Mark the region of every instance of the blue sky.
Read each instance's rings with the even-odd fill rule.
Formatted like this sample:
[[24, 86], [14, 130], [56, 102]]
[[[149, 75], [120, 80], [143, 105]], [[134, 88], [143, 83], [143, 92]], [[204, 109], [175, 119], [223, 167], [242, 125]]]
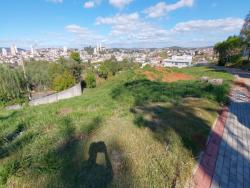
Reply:
[[64, 46], [73, 47], [82, 47], [101, 43], [108, 47], [165, 47], [175, 45], [189, 47], [195, 47], [211, 45], [231, 35], [238, 34], [243, 23], [244, 18], [250, 10], [250, 0], [2, 0], [0, 8], [0, 21], [1, 25], [0, 34], [0, 46], [7, 47], [13, 44], [23, 48], [29, 48], [31, 45], [39, 47], [60, 47]]

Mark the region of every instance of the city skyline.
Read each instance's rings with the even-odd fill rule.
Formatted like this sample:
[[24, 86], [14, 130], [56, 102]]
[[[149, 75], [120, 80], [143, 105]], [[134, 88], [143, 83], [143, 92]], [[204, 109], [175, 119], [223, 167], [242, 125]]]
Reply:
[[0, 33], [0, 47], [8, 47], [14, 44], [18, 47], [28, 49], [32, 46], [40, 48], [47, 47], [61, 47], [66, 46], [72, 48], [77, 48], [101, 43], [108, 47], [134, 48], [165, 47], [173, 46], [194, 47], [211, 46], [231, 35], [238, 34], [244, 21], [245, 15], [249, 12], [250, 2], [246, 0], [233, 1], [219, 0], [167, 0], [163, 1], [155, 0], [150, 0], [145, 2], [141, 0], [39, 0], [34, 1], [28, 0], [24, 1], [12, 0], [1, 2], [0, 13], [0, 21], [2, 25]]

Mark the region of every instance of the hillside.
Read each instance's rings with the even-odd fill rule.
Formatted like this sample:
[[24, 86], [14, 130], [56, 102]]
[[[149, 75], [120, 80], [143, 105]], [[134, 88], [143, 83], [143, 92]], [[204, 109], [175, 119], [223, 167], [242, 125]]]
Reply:
[[[201, 67], [184, 69], [158, 70], [148, 67], [144, 70], [139, 70], [122, 72], [116, 76], [110, 79], [97, 88], [85, 90], [82, 96], [52, 104], [36, 107], [28, 107], [20, 111], [12, 111], [0, 110], [0, 187], [105, 187], [109, 186], [114, 187], [172, 187], [176, 185], [183, 187], [190, 176], [200, 151], [204, 146], [211, 127], [222, 104], [226, 102], [227, 96], [233, 77], [227, 73]], [[169, 82], [162, 79], [169, 73], [187, 74], [193, 79], [180, 81], [176, 80]], [[223, 78], [225, 82], [222, 86], [214, 86], [199, 81], [201, 76], [208, 76], [212, 78]], [[149, 80], [143, 71], [148, 71], [156, 77]]]

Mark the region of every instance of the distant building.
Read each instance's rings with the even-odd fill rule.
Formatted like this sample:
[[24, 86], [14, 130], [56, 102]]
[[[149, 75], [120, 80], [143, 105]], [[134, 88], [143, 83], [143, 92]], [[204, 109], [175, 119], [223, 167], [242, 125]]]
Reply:
[[176, 67], [180, 68], [187, 67], [192, 65], [192, 56], [184, 55], [182, 56], [172, 56], [172, 58], [171, 59], [167, 59], [163, 60], [163, 63], [164, 67]]
[[16, 45], [12, 45], [10, 49], [11, 53], [12, 56], [16, 56], [17, 52], [18, 53]]
[[68, 50], [66, 46], [64, 46], [63, 51], [64, 54], [67, 55]]
[[2, 48], [2, 56], [5, 57], [7, 56], [7, 50], [4, 48]]
[[107, 49], [100, 44], [98, 44], [94, 49], [94, 55], [97, 55], [101, 52], [105, 51]]
[[38, 52], [36, 48], [32, 45], [31, 45], [30, 49], [30, 53], [32, 57], [39, 55], [38, 54]]
[[18, 50], [16, 46], [17, 45], [14, 45], [14, 49], [17, 55], [18, 52]]

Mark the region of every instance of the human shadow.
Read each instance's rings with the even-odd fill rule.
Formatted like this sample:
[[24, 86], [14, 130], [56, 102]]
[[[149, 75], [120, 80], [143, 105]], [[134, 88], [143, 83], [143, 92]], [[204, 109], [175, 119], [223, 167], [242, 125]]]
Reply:
[[[78, 177], [78, 183], [79, 187], [93, 188], [100, 187], [104, 188], [108, 186], [111, 182], [113, 178], [113, 171], [111, 162], [108, 155], [106, 144], [103, 142], [94, 142], [90, 144], [88, 155], [89, 153], [89, 157], [87, 161], [84, 161], [80, 170], [80, 173]], [[103, 165], [97, 164], [97, 155], [103, 153], [104, 155], [105, 161], [105, 165]]]
[[[39, 166], [32, 168], [43, 174], [54, 173], [55, 175], [46, 183], [45, 187], [59, 187], [70, 188], [81, 187], [85, 188], [99, 187], [103, 188], [107, 187], [111, 182], [113, 178], [113, 171], [110, 159], [108, 155], [106, 144], [103, 142], [91, 143], [88, 150], [88, 158], [84, 158], [87, 151], [85, 149], [86, 143], [88, 143], [89, 136], [86, 132], [90, 131], [85, 129], [85, 134], [84, 132], [80, 133], [75, 131], [74, 126], [70, 118], [66, 118], [62, 123], [61, 130], [65, 136], [61, 143], [54, 149], [45, 154], [41, 159]], [[88, 124], [96, 127], [99, 125], [102, 119], [100, 117], [96, 117]], [[99, 155], [104, 156], [104, 163], [98, 164]]]

